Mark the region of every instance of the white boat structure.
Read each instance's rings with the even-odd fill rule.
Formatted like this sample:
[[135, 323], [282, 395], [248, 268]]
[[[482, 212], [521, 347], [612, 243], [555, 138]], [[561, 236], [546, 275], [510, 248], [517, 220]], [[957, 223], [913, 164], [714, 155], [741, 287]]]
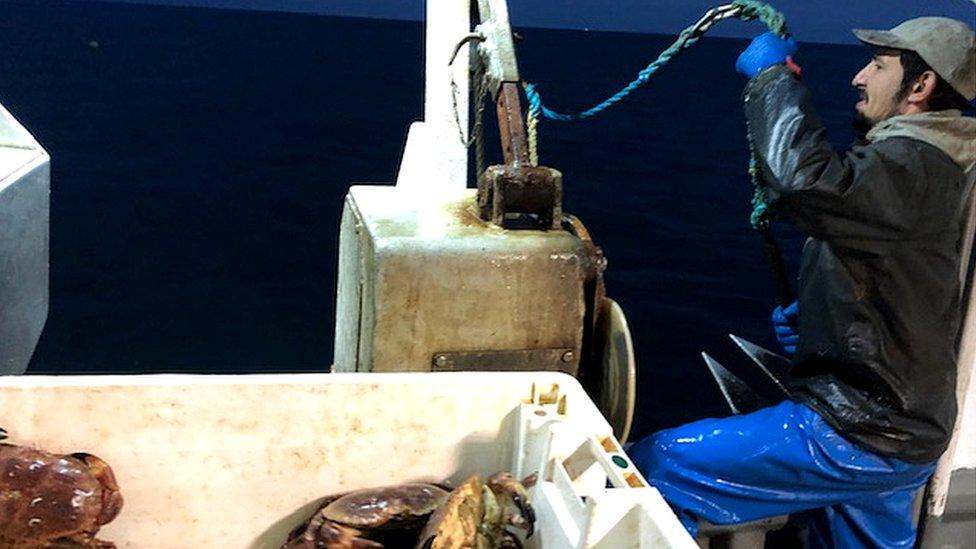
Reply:
[[[0, 374], [0, 422], [13, 442], [63, 453], [88, 450], [112, 464], [126, 501], [122, 513], [98, 535], [123, 547], [278, 547], [324, 495], [344, 490], [415, 480], [463, 480], [465, 475], [507, 469], [520, 476], [539, 475], [530, 493], [539, 515], [537, 531], [526, 547], [566, 548], [695, 547], [659, 494], [632, 466], [621, 445], [629, 432], [635, 397], [635, 363], [625, 317], [603, 288], [603, 256], [580, 221], [562, 212], [561, 174], [531, 162], [517, 87], [520, 83], [505, 0], [427, 0], [425, 117], [411, 126], [394, 186], [352, 186], [347, 196], [341, 226], [334, 365], [331, 374], [219, 376], [28, 376], [23, 375], [47, 318], [50, 157], [12, 115], [0, 107]], [[960, 340], [958, 386], [959, 414], [953, 439], [920, 501], [921, 547], [972, 547], [976, 533], [976, 301], [968, 290], [964, 326]], [[470, 67], [482, 61], [500, 126], [505, 165], [485, 169], [476, 188], [469, 188], [469, 129]], [[767, 524], [737, 529], [730, 543], [753, 543]], [[970, 215], [970, 247], [976, 218]], [[962, 273], [969, 287], [973, 273]]]

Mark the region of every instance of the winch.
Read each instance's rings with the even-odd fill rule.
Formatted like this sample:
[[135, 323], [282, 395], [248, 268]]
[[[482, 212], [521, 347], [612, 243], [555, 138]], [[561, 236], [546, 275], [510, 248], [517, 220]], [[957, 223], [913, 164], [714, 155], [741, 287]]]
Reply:
[[[622, 309], [606, 295], [603, 275], [607, 262], [580, 220], [562, 211], [563, 179], [559, 170], [538, 165], [529, 149], [520, 97], [521, 84], [505, 0], [454, 1], [432, 0], [427, 4], [426, 71], [424, 121], [412, 124], [395, 185], [355, 185], [348, 190], [341, 223], [333, 372], [529, 371], [561, 371], [578, 377], [623, 440], [630, 429], [635, 399], [635, 364], [631, 338]], [[504, 164], [484, 167], [481, 140], [483, 93], [490, 95], [496, 111]], [[476, 188], [469, 188], [469, 145], [477, 141]], [[475, 112], [474, 128], [468, 132], [469, 109]], [[471, 104], [472, 79], [477, 91]]]

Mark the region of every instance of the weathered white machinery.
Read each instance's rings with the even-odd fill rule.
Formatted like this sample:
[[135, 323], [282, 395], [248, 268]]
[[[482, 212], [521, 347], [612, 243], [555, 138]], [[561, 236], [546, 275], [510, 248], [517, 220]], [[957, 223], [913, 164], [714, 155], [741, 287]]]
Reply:
[[[478, 23], [472, 30], [471, 1], [429, 1], [427, 7], [425, 120], [411, 126], [396, 186], [353, 186], [346, 197], [340, 239], [334, 370], [368, 372], [508, 370], [513, 371], [561, 371], [579, 377], [623, 440], [629, 430], [635, 395], [635, 369], [631, 338], [621, 309], [605, 295], [603, 277], [606, 261], [580, 221], [562, 211], [562, 175], [556, 170], [535, 164], [530, 157], [519, 93], [520, 80], [505, 0], [479, 0], [474, 7]], [[468, 189], [469, 67], [479, 67], [496, 109], [505, 165], [477, 167], [477, 189]], [[476, 94], [475, 113], [482, 107], [480, 94]]]

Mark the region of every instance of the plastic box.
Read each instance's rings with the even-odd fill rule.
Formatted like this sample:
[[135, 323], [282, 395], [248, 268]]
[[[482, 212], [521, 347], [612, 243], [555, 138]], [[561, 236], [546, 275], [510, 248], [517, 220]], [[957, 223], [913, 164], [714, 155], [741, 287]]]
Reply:
[[186, 548], [191, 547], [279, 547], [289, 531], [313, 513], [322, 497], [340, 491], [417, 480], [462, 482], [469, 474], [510, 470], [520, 478], [539, 472], [538, 483], [528, 492], [538, 515], [536, 531], [526, 547], [564, 548], [697, 547], [654, 488], [648, 487], [612, 436], [611, 429], [574, 378], [560, 373], [428, 373], [424, 374], [344, 374], [204, 376], [9, 377], [0, 379], [1, 425], [10, 432], [10, 443], [36, 446], [59, 454], [83, 451], [100, 456], [112, 466], [125, 499], [123, 510], [98, 536], [122, 547]]

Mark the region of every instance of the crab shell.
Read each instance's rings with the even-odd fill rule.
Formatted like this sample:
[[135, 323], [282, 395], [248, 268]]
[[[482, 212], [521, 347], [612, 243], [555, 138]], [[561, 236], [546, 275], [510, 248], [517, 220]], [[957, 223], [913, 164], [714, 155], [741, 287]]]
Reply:
[[14, 548], [43, 547], [62, 544], [84, 547], [115, 547], [110, 543], [98, 541], [94, 537], [101, 526], [113, 520], [121, 510], [123, 500], [113, 473], [109, 465], [96, 456], [86, 454], [58, 455], [27, 447], [0, 443], [0, 546]]
[[478, 531], [484, 517], [485, 505], [483, 494], [483, 484], [477, 476], [473, 476], [451, 492], [446, 502], [433, 513], [418, 540], [417, 549], [462, 548], [477, 548]]
[[283, 547], [288, 548], [379, 548], [381, 544], [365, 539], [372, 532], [384, 532], [402, 530], [419, 530], [432, 513], [446, 501], [449, 492], [435, 485], [423, 483], [408, 483], [378, 488], [365, 489], [326, 499], [318, 511], [305, 523], [293, 531]]
[[336, 499], [321, 509], [323, 516], [329, 520], [358, 529], [380, 530], [393, 529], [406, 529], [423, 526], [430, 515], [447, 500], [448, 495], [447, 491], [435, 485], [423, 483], [408, 483], [381, 488], [359, 490]]
[[535, 514], [529, 502], [524, 486], [507, 473], [502, 472], [492, 476], [485, 483], [475, 474], [452, 492], [445, 503], [432, 515], [417, 541], [417, 549], [477, 549], [522, 548], [521, 540], [505, 526], [511, 525], [524, 530], [528, 538], [534, 531]]

